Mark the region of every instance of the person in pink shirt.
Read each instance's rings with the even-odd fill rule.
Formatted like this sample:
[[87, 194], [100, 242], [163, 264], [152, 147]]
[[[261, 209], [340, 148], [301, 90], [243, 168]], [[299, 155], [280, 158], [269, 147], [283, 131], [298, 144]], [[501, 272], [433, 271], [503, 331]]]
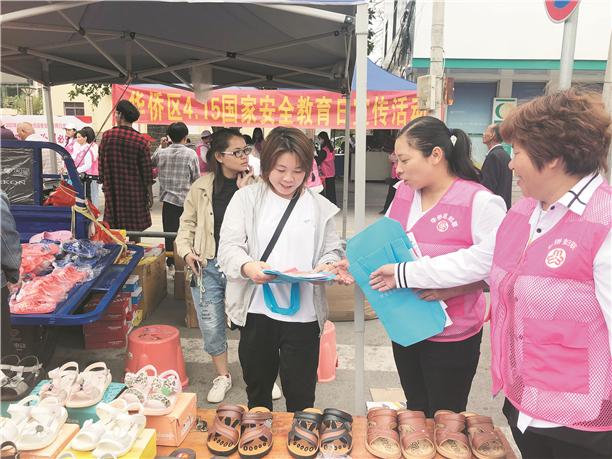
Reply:
[[328, 135], [325, 131], [321, 131], [318, 135], [318, 140], [321, 147], [319, 153], [323, 157], [320, 163], [320, 169], [322, 177], [324, 181], [324, 194], [327, 199], [334, 204], [336, 204], [335, 177], [336, 174], [335, 169], [335, 157], [334, 148], [330, 140]]
[[395, 152], [398, 158], [397, 173], [400, 179], [394, 199], [387, 213], [388, 217], [397, 220], [416, 243], [423, 256], [412, 262], [384, 265], [372, 273], [370, 284], [374, 290], [385, 291], [394, 288], [418, 288], [421, 298], [431, 301], [444, 300], [452, 323], [436, 336], [407, 347], [392, 342], [394, 357], [409, 410], [424, 412], [427, 417], [432, 417], [439, 410], [465, 411], [480, 354], [480, 346], [486, 314], [486, 306], [482, 280], [486, 280], [491, 266], [494, 235], [506, 212], [505, 202], [478, 183], [479, 174], [471, 159], [471, 144], [468, 135], [462, 129], [450, 129], [439, 119], [426, 116], [414, 119], [401, 130], [395, 142]]
[[523, 457], [572, 458], [610, 458], [612, 454], [612, 264], [611, 232], [612, 188], [601, 174], [608, 170], [608, 156], [612, 133], [611, 118], [599, 94], [570, 89], [535, 99], [517, 108], [502, 124], [500, 130], [505, 142], [512, 144], [514, 154], [509, 164], [525, 197], [512, 207], [498, 230], [490, 278], [491, 294], [491, 339], [493, 394], [501, 392], [505, 395], [504, 413]]

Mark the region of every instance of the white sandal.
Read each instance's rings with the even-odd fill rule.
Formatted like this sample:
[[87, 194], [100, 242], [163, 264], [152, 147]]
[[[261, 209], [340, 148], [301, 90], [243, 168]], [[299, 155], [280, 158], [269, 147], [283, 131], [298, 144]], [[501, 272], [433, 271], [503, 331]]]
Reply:
[[146, 424], [146, 417], [142, 414], [122, 414], [117, 417], [110, 428], [101, 438], [95, 450], [91, 453], [98, 458], [108, 455], [113, 455], [117, 457], [121, 457], [129, 452], [138, 438], [145, 428]]
[[43, 386], [39, 392], [39, 396], [41, 400], [49, 396], [57, 398], [61, 404], [65, 404], [75, 383], [79, 375], [79, 367], [77, 362], [72, 361], [66, 363], [60, 367], [56, 368], [48, 373], [51, 382]]
[[[38, 404], [40, 400], [38, 396], [34, 395], [31, 395], [24, 398], [17, 403], [13, 403], [8, 406], [7, 412], [10, 416], [11, 421], [12, 421], [18, 429], [20, 424], [28, 420], [31, 409]], [[29, 402], [36, 402], [32, 404]]]
[[143, 367], [135, 373], [127, 372], [124, 378], [124, 382], [127, 388], [120, 396], [120, 398], [125, 399], [130, 405], [139, 403], [144, 405], [151, 390], [153, 382], [157, 377], [157, 370], [154, 366], [149, 364]]
[[77, 380], [73, 386], [64, 406], [71, 408], [81, 408], [95, 405], [101, 401], [107, 388], [111, 382], [112, 378], [110, 371], [104, 362], [97, 362], [90, 365], [80, 373]]
[[56, 398], [51, 397], [47, 397], [37, 405], [32, 407], [29, 413], [29, 418], [18, 426], [19, 431], [16, 444], [19, 450], [25, 451], [41, 449], [46, 447], [55, 441], [62, 427], [65, 423], [68, 417], [66, 409], [62, 406]]
[[122, 414], [126, 414], [128, 410], [128, 405], [126, 401], [122, 399], [117, 399], [110, 403], [99, 403], [96, 408], [96, 413], [100, 420], [95, 422], [91, 419], [87, 419], [80, 430], [71, 441], [70, 448], [77, 451], [93, 451], [97, 446], [99, 441], [111, 426], [115, 418]]
[[171, 413], [176, 403], [177, 394], [182, 391], [182, 387], [179, 374], [174, 370], [167, 370], [154, 379], [150, 391], [144, 404], [144, 414], [147, 416], [161, 416]]

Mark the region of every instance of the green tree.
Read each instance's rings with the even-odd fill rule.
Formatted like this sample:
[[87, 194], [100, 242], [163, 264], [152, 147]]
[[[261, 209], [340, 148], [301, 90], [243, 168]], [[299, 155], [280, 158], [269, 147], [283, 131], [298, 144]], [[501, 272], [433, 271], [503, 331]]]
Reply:
[[[23, 94], [19, 94], [21, 95], [9, 97], [5, 97], [3, 101], [3, 107], [16, 109], [19, 115], [27, 115], [27, 106], [26, 97], [28, 97]], [[31, 95], [32, 103], [32, 115], [39, 115], [43, 114], [43, 102], [41, 96]]]
[[373, 21], [376, 16], [376, 11], [372, 8], [368, 8], [368, 26], [367, 49], [368, 56], [373, 50], [375, 45], [373, 39], [375, 32], [373, 28]]
[[86, 96], [91, 103], [94, 107], [98, 106], [102, 98], [111, 94], [111, 84], [73, 84], [72, 87], [73, 87], [68, 93], [70, 100], [73, 100], [80, 95]]

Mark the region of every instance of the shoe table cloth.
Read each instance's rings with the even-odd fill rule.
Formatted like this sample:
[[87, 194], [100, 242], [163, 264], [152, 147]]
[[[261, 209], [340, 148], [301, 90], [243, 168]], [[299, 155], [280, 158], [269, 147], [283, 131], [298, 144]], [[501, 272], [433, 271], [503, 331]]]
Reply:
[[[272, 428], [273, 438], [273, 446], [271, 452], [264, 457], [268, 459], [286, 459], [290, 457], [287, 448], [287, 436], [291, 427], [293, 413], [279, 412], [274, 412]], [[350, 455], [352, 459], [376, 459], [365, 449], [366, 427], [366, 416], [353, 416], [352, 432], [353, 436], [353, 447]], [[180, 448], [190, 448], [196, 451], [197, 457], [212, 457], [206, 446], [207, 432], [199, 432], [193, 429], [181, 444]], [[211, 426], [215, 415], [215, 409], [199, 409], [197, 415], [203, 419]], [[496, 428], [507, 452], [506, 459], [518, 459], [502, 432]], [[158, 446], [157, 451], [158, 456], [170, 454], [177, 447], [166, 447]], [[230, 458], [239, 458], [237, 451]], [[430, 419], [426, 421], [433, 427], [433, 420]], [[434, 459], [444, 459], [439, 454]]]

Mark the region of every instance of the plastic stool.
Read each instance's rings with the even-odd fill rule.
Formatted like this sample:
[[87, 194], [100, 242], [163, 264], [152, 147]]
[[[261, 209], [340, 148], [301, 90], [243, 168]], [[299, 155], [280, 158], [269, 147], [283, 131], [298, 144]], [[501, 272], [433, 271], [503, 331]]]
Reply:
[[336, 369], [338, 365], [338, 360], [336, 346], [336, 335], [335, 326], [331, 321], [326, 321], [320, 341], [320, 348], [318, 368], [317, 370], [318, 382], [329, 382], [334, 380], [336, 376]]
[[126, 372], [136, 373], [140, 369], [149, 364], [153, 365], [157, 370], [158, 374], [171, 369], [176, 371], [180, 378], [182, 386], [185, 387], [189, 382], [186, 372], [180, 340], [179, 332], [177, 328], [166, 325], [153, 325], [135, 329], [128, 335], [128, 348], [126, 358]]

